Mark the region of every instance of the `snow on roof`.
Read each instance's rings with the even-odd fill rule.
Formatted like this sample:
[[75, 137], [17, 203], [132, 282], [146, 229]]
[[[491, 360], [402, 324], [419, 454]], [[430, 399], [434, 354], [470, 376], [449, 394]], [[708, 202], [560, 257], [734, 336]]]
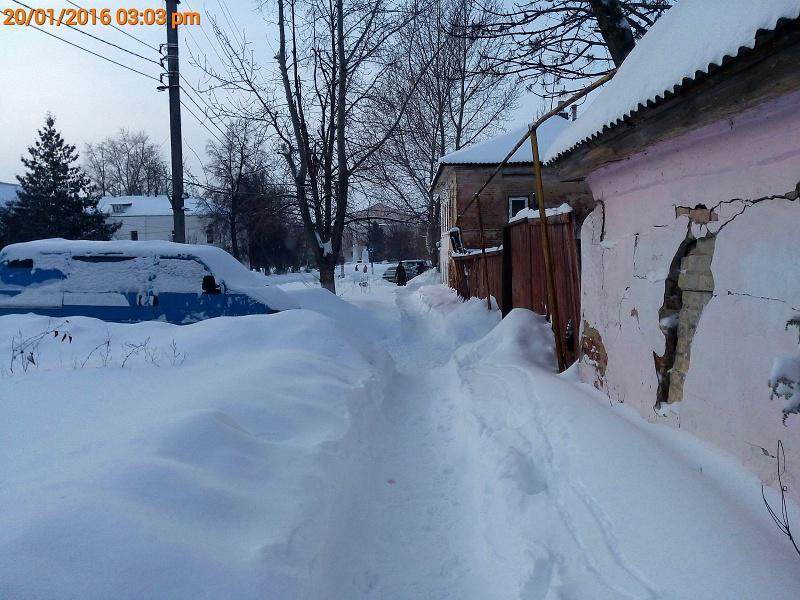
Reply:
[[125, 240], [103, 241], [71, 240], [54, 238], [7, 245], [0, 254], [0, 260], [18, 260], [33, 259], [35, 264], [50, 256], [89, 256], [116, 255], [130, 257], [163, 257], [196, 258], [208, 267], [217, 280], [222, 282], [232, 291], [249, 295], [263, 302], [273, 309], [278, 310], [297, 308], [298, 304], [284, 292], [275, 286], [269, 286], [262, 275], [250, 271], [229, 254], [216, 246], [185, 244], [163, 241], [129, 241]]
[[16, 199], [20, 186], [16, 184], [8, 183], [4, 182], [0, 182], [0, 207], [5, 205], [10, 202]]
[[[442, 157], [439, 161], [439, 165], [472, 164], [499, 164], [527, 130], [529, 125], [525, 124], [514, 127], [505, 133], [490, 139], [470, 145]], [[539, 127], [537, 131], [540, 153], [541, 155], [551, 145], [558, 135], [568, 128], [569, 120], [561, 117], [556, 116], [551, 118]], [[533, 163], [530, 144], [523, 144], [514, 154], [508, 162], [513, 163]]]
[[[540, 218], [539, 212], [538, 208], [526, 208], [516, 213], [509, 221], [510, 223], [526, 219], [532, 220], [536, 220]], [[569, 204], [563, 203], [559, 207], [549, 208], [545, 208], [545, 214], [547, 218], [554, 216], [570, 213], [573, 209]]]
[[[158, 196], [106, 196], [99, 199], [98, 208], [103, 212], [112, 213], [116, 216], [172, 216], [172, 209], [169, 197], [165, 195]], [[204, 214], [206, 210], [203, 200], [196, 197], [189, 197], [184, 200], [185, 214]], [[112, 206], [119, 205], [124, 206], [124, 212], [114, 213]]]
[[681, 0], [658, 20], [639, 42], [612, 79], [591, 104], [566, 131], [561, 134], [543, 155], [545, 162], [551, 161], [620, 122], [649, 103], [655, 103], [684, 83], [684, 79], [694, 79], [698, 73], [707, 73], [711, 65], [721, 65], [724, 58], [736, 56], [741, 48], [753, 48], [758, 30], [773, 30], [780, 19], [796, 19], [800, 14], [800, 0]]

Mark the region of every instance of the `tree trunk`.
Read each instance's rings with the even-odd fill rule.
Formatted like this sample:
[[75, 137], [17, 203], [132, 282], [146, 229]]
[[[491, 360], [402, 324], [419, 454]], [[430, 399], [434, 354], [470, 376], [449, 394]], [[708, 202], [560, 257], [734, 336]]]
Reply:
[[237, 235], [237, 221], [236, 208], [232, 205], [229, 221], [229, 225], [231, 240], [231, 248], [233, 257], [237, 260], [240, 260], [240, 254]]
[[618, 68], [635, 46], [635, 41], [629, 24], [618, 0], [589, 0], [593, 12], [598, 22], [600, 31], [607, 46], [612, 59]]
[[322, 288], [326, 289], [335, 294], [336, 293], [335, 284], [335, 268], [336, 266], [335, 261], [329, 261], [324, 259], [318, 263], [320, 282]]

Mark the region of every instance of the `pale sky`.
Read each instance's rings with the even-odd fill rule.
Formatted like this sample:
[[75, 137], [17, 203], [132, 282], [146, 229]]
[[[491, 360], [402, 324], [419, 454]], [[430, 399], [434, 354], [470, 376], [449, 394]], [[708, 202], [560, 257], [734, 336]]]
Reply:
[[[33, 141], [49, 110], [56, 116], [58, 128], [69, 143], [76, 145], [82, 154], [85, 143], [96, 142], [124, 127], [133, 130], [145, 130], [156, 144], [162, 145], [164, 158], [169, 159], [169, 125], [167, 92], [156, 92], [156, 82], [113, 65], [33, 29], [20, 26], [0, 25], [0, 181], [16, 182], [15, 175], [23, 173], [20, 158]], [[182, 48], [181, 72], [194, 85], [198, 84], [199, 71], [189, 64], [186, 46], [200, 45], [212, 61], [216, 58], [205, 36], [214, 38], [206, 11], [219, 16], [224, 24], [221, 0], [183, 0], [179, 10], [202, 11], [202, 26], [184, 27], [179, 35]], [[237, 28], [244, 29], [262, 63], [270, 63], [273, 55], [274, 30], [255, 9], [255, 0], [228, 0], [226, 5]], [[94, 40], [63, 26], [43, 26], [45, 30], [156, 77], [160, 71], [158, 66]], [[205, 160], [205, 144], [211, 135], [184, 110], [182, 118], [185, 158], [198, 176], [201, 169], [192, 149]], [[109, 26], [84, 27], [86, 31], [147, 57], [159, 60], [156, 52]], [[162, 8], [165, 2], [157, 0], [74, 0], [75, 4], [88, 8], [110, 8], [114, 14], [118, 8]], [[166, 41], [165, 28], [157, 26], [127, 26], [121, 28], [155, 47]], [[512, 120], [531, 120], [540, 101], [532, 96], [524, 98]], [[20, 0], [30, 6], [58, 9], [71, 6], [66, 2], [42, 0]], [[0, 9], [21, 7], [10, 0], [0, 0]], [[190, 101], [183, 100], [200, 117], [199, 111]]]

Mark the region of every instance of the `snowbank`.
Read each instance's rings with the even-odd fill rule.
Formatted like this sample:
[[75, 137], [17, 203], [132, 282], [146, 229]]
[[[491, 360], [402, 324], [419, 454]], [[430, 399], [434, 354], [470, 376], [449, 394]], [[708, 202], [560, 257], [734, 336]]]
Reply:
[[480, 361], [490, 361], [494, 364], [509, 364], [514, 365], [525, 364], [538, 367], [556, 373], [557, 369], [551, 324], [544, 317], [526, 309], [513, 309], [513, 310], [483, 338], [458, 350], [454, 355], [457, 362], [464, 364]]
[[[357, 293], [354, 308], [320, 289], [291, 292], [305, 308], [275, 315], [212, 319], [185, 327], [162, 323], [108, 324], [80, 317], [62, 323], [31, 315], [0, 317], [0, 470], [0, 598], [312, 598], [321, 600], [443, 598], [464, 600], [574, 598], [794, 599], [800, 582], [795, 553], [763, 509], [760, 483], [733, 460], [679, 430], [649, 424], [592, 389], [577, 383], [574, 373], [554, 374], [552, 332], [544, 319], [526, 310], [513, 310], [504, 321], [481, 300], [461, 301], [428, 273], [404, 287], [377, 285], [374, 295]], [[365, 324], [371, 319], [393, 329], [377, 345]], [[800, 523], [800, 510], [789, 505], [790, 522]], [[774, 489], [766, 497], [777, 506]]]
[[371, 315], [327, 290], [317, 287], [304, 287], [287, 289], [287, 294], [298, 303], [301, 308], [311, 310], [336, 320], [343, 327], [374, 342], [384, 339], [389, 335], [386, 325]]
[[[274, 315], [213, 319], [184, 327], [154, 322], [122, 326], [79, 317], [62, 323], [31, 315], [0, 316], [0, 415], [0, 466], [4, 478], [0, 494], [0, 598], [301, 598], [321, 540], [327, 531], [329, 502], [348, 481], [342, 457], [354, 440], [353, 419], [381, 398], [375, 387], [376, 371], [383, 370], [384, 355], [325, 316], [303, 309]], [[24, 349], [12, 366], [12, 349]]]
[[459, 298], [455, 291], [440, 284], [432, 284], [422, 280], [416, 287], [419, 301], [423, 309], [431, 313], [434, 318], [427, 324], [433, 329], [429, 335], [438, 335], [451, 342], [454, 348], [461, 344], [475, 341], [483, 337], [485, 333], [501, 321], [501, 316], [499, 310], [488, 311], [486, 300], [474, 298], [464, 301]]
[[[731, 598], [795, 598], [800, 581], [796, 553], [770, 520], [761, 498], [761, 483], [732, 458], [680, 431], [644, 422], [623, 405], [609, 406], [606, 396], [576, 382], [574, 373], [554, 375], [552, 363], [552, 334], [541, 317], [518, 309], [483, 339], [459, 349], [453, 369], [461, 384], [465, 407], [457, 437], [472, 447], [466, 462], [474, 465], [481, 510], [473, 522], [486, 545], [486, 569], [497, 579], [497, 598], [683, 598], [702, 599]], [[790, 505], [790, 520], [800, 523], [800, 510]], [[767, 488], [767, 498], [778, 507], [777, 492]]]

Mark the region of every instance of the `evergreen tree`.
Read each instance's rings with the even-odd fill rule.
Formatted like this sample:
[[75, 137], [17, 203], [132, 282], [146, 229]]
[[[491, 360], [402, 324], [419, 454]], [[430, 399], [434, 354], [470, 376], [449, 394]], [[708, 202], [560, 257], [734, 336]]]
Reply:
[[98, 199], [93, 196], [93, 188], [90, 180], [77, 164], [78, 154], [74, 146], [65, 143], [60, 133], [56, 130], [54, 117], [48, 113], [45, 125], [38, 133], [39, 137], [34, 146], [28, 147], [29, 157], [21, 159], [27, 171], [23, 176], [17, 176], [21, 189], [16, 200], [9, 203], [0, 215], [0, 238], [4, 244], [50, 238], [108, 240], [120, 225], [106, 222], [106, 215], [97, 209]]

